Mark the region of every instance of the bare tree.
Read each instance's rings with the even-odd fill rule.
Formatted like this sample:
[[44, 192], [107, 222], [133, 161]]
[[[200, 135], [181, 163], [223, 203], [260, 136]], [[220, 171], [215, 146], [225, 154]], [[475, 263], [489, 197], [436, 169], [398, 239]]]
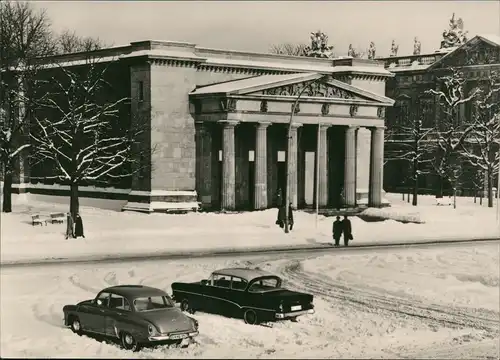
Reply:
[[113, 62], [104, 64], [90, 59], [87, 64], [79, 68], [57, 67], [43, 90], [49, 94], [39, 105], [34, 120], [34, 130], [30, 134], [37, 151], [32, 155], [35, 163], [40, 163], [52, 167], [53, 175], [43, 176], [44, 179], [55, 179], [70, 184], [70, 211], [74, 216], [79, 210], [79, 201], [78, 188], [81, 183], [97, 183], [131, 176], [149, 164], [141, 163], [143, 157], [133, 150], [139, 148], [140, 137], [150, 129], [143, 122], [132, 119], [132, 124], [125, 119], [130, 119], [127, 109], [127, 98], [116, 96], [116, 92], [106, 80], [106, 73]]
[[271, 46], [270, 51], [271, 53], [276, 54], [284, 55], [299, 56], [305, 56], [305, 48], [306, 50], [307, 45], [303, 44], [283, 43], [281, 44], [275, 44]]
[[65, 29], [56, 39], [57, 43], [57, 53], [62, 54], [80, 52], [92, 51], [100, 49], [107, 46], [102, 40], [98, 38], [86, 37], [77, 36], [76, 32]]
[[435, 129], [432, 133], [431, 142], [433, 146], [433, 159], [431, 162], [433, 170], [440, 180], [440, 185], [436, 197], [442, 197], [444, 183], [448, 181], [453, 190], [454, 198], [454, 208], [456, 208], [456, 192], [461, 176], [460, 152], [465, 141], [469, 136], [471, 132], [475, 130], [475, 121], [469, 122], [464, 121], [464, 115], [460, 110], [465, 104], [472, 103], [478, 94], [478, 89], [474, 89], [467, 94], [465, 88], [466, 80], [462, 72], [451, 67], [449, 74], [439, 78], [439, 86], [437, 90], [431, 89], [425, 92], [435, 96], [435, 101], [439, 103], [439, 117]]
[[36, 58], [53, 54], [55, 49], [50, 28], [50, 22], [45, 12], [35, 10], [31, 4], [26, 2], [1, 1], [0, 6], [0, 111], [2, 115], [0, 119], [0, 162], [3, 168], [4, 181], [3, 196], [3, 212], [12, 212], [12, 203], [11, 199], [13, 176], [17, 162], [30, 145], [26, 141], [29, 116], [34, 101], [33, 94], [37, 84], [36, 75], [40, 68]]
[[493, 207], [493, 195], [494, 179], [495, 175], [498, 171], [499, 161], [499, 156], [498, 151], [500, 143], [500, 107], [498, 102], [500, 99], [500, 79], [497, 73], [492, 73], [480, 86], [479, 93], [474, 102], [472, 114], [472, 121], [474, 125], [474, 131], [471, 131], [467, 139], [462, 145], [462, 154], [468, 163], [473, 166], [476, 171], [485, 175], [487, 184], [487, 189], [488, 207]]
[[400, 121], [392, 127], [390, 135], [386, 142], [394, 144], [397, 150], [393, 150], [390, 156], [394, 160], [401, 160], [407, 163], [410, 170], [406, 179], [411, 182], [412, 194], [412, 206], [418, 205], [419, 180], [420, 176], [427, 173], [428, 164], [431, 160], [429, 154], [432, 150], [429, 141], [429, 135], [434, 131], [433, 127], [425, 126], [429, 124], [429, 117], [431, 113], [431, 105], [423, 99], [419, 99], [417, 111], [412, 113], [403, 110], [399, 115]]

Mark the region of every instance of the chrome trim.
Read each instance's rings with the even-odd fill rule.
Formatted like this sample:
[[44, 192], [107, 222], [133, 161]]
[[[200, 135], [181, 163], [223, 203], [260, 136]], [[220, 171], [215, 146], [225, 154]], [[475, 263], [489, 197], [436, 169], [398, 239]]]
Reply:
[[276, 312], [276, 309], [271, 309], [261, 308], [249, 306], [242, 306], [230, 300], [217, 297], [209, 295], [204, 295], [187, 291], [179, 290], [175, 290], [176, 292], [180, 292], [194, 295], [199, 296], [204, 296], [228, 302], [233, 304], [237, 306], [241, 309], [246, 308], [252, 309], [265, 311]]
[[[181, 340], [193, 337], [199, 335], [199, 332], [197, 331], [193, 332], [187, 332], [179, 334], [166, 335], [162, 335], [152, 336], [148, 337], [148, 340], [151, 341], [157, 341], [176, 340]], [[186, 335], [185, 337], [176, 339], [172, 339], [171, 336], [173, 335]]]
[[304, 310], [292, 312], [284, 313], [276, 313], [276, 318], [279, 319], [283, 319], [285, 318], [298, 316], [306, 314], [313, 314], [315, 313], [314, 309], [310, 309], [308, 310]]

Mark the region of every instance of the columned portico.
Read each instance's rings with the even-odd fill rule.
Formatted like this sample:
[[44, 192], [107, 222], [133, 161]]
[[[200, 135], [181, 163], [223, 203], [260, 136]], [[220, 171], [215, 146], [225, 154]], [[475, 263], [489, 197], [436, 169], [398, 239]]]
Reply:
[[267, 182], [267, 127], [272, 124], [269, 122], [259, 122], [256, 126], [255, 162], [255, 179], [254, 202], [254, 210], [266, 209], [268, 205], [267, 193], [268, 195]]
[[319, 182], [318, 197], [319, 207], [326, 207], [328, 204], [328, 196], [329, 192], [328, 185], [328, 142], [327, 131], [330, 125], [320, 124], [319, 133], [319, 159], [318, 163], [319, 169]]
[[345, 158], [344, 181], [344, 205], [347, 207], [356, 207], [356, 136], [357, 126], [348, 126], [346, 130], [345, 137]]
[[290, 154], [286, 154], [289, 160], [288, 170], [289, 168], [288, 181], [290, 194], [289, 195], [290, 202], [292, 203], [292, 208], [296, 210], [298, 203], [298, 173], [297, 169], [298, 159], [298, 134], [297, 129], [303, 125], [299, 123], [293, 123], [290, 128], [290, 149], [289, 147]]
[[382, 204], [383, 164], [384, 146], [384, 127], [376, 127], [371, 129], [371, 140], [370, 163], [369, 192], [369, 207], [380, 207]]
[[236, 206], [235, 189], [236, 191], [235, 156], [235, 136], [234, 132], [235, 126], [239, 123], [236, 121], [226, 121], [222, 122], [223, 130], [222, 143], [223, 147], [222, 152], [222, 191], [221, 198], [222, 196], [221, 206], [222, 210], [234, 210]]

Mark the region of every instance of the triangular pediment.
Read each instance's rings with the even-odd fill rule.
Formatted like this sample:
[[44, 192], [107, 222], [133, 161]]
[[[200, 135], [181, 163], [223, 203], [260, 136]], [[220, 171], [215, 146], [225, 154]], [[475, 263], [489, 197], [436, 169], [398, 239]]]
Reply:
[[230, 96], [273, 97], [277, 96], [282, 97], [291, 97], [295, 98], [301, 94], [301, 98], [324, 98], [334, 100], [358, 100], [366, 102], [372, 102], [392, 105], [393, 101], [387, 97], [378, 95], [355, 86], [350, 85], [341, 81], [329, 78], [317, 73], [301, 73], [299, 74], [273, 75], [264, 75], [200, 87], [194, 90], [190, 95], [195, 96], [205, 96], [221, 95]]
[[478, 65], [499, 64], [500, 62], [500, 38], [484, 36], [476, 36], [468, 41], [464, 44], [442, 57], [439, 61], [435, 62], [429, 69], [470, 66]]

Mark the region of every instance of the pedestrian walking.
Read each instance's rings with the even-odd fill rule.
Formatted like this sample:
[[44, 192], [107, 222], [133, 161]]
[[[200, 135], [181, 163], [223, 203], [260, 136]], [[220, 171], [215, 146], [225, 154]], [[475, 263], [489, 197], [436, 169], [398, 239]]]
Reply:
[[339, 246], [340, 239], [342, 235], [343, 229], [343, 225], [340, 219], [340, 216], [337, 216], [335, 222], [334, 220], [332, 230], [332, 234], [334, 241], [334, 246], [337, 247]]
[[67, 221], [66, 239], [71, 238], [75, 238], [74, 227], [74, 221], [72, 216], [70, 212], [68, 212], [66, 221]]
[[75, 218], [75, 236], [77, 239], [80, 235], [81, 236], [85, 239], [83, 224], [80, 214], [77, 214]]
[[352, 228], [351, 221], [349, 220], [347, 215], [344, 215], [344, 219], [342, 221], [342, 227], [344, 238], [344, 245], [347, 246], [350, 240], [353, 240], [352, 232]]

